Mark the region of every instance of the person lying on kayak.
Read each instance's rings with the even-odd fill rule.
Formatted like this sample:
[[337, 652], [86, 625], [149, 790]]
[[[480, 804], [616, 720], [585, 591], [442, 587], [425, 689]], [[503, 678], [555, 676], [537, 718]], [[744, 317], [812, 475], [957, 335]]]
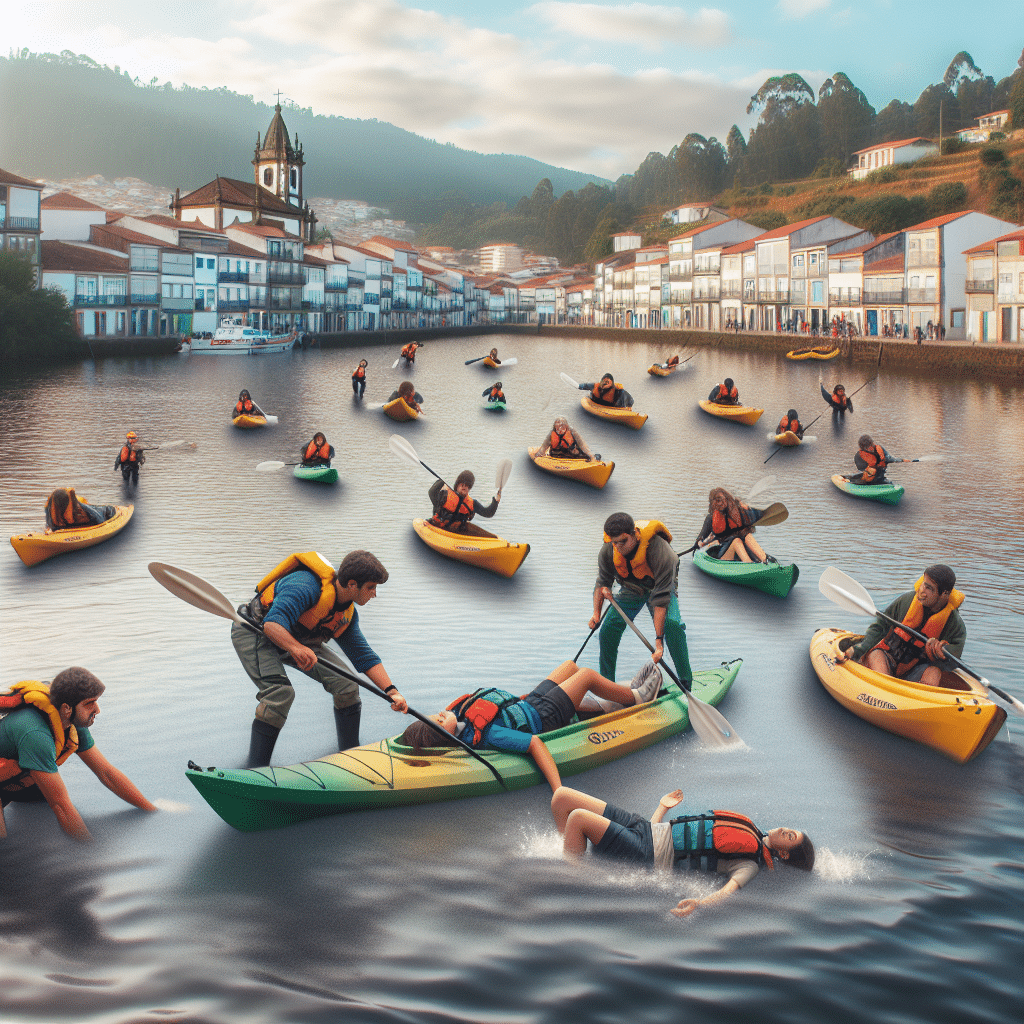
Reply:
[[65, 834], [81, 841], [89, 841], [91, 836], [79, 813], [73, 804], [58, 769], [74, 752], [111, 792], [138, 809], [150, 812], [158, 810], [125, 775], [105, 758], [96, 747], [90, 729], [100, 710], [98, 700], [106, 688], [99, 679], [85, 668], [71, 667], [57, 674], [49, 685], [36, 681], [15, 683], [9, 695], [0, 696], [0, 711], [8, 712], [0, 721], [0, 839], [6, 835], [2, 807], [10, 802], [48, 802]]
[[492, 348], [489, 354], [489, 359], [493, 362], [499, 365], [501, 364], [501, 360], [498, 357], [498, 352], [497, 348]]
[[401, 348], [400, 356], [406, 359], [409, 364], [414, 363], [416, 353], [421, 344], [414, 342], [410, 342]]
[[854, 456], [855, 464], [861, 473], [845, 478], [848, 482], [865, 485], [887, 483], [885, 472], [887, 465], [910, 461], [892, 456], [881, 446], [874, 443], [870, 435], [864, 434], [858, 440], [858, 450]]
[[582, 459], [588, 461], [595, 461], [596, 457], [591, 451], [582, 437], [575, 428], [570, 428], [567, 420], [563, 417], [557, 417], [554, 421], [551, 431], [531, 457], [535, 460], [539, 457], [546, 455], [557, 458]]
[[837, 384], [833, 389], [831, 394], [825, 389], [824, 385], [820, 385], [822, 396], [826, 402], [834, 412], [853, 412], [852, 399], [847, 396], [843, 385]]
[[317, 432], [312, 439], [302, 450], [302, 458], [301, 465], [308, 467], [330, 466], [335, 453], [333, 446], [329, 445], [325, 436], [322, 432]]
[[[928, 685], [941, 685], [945, 649], [959, 659], [967, 638], [966, 626], [958, 610], [964, 599], [964, 593], [955, 589], [956, 575], [948, 565], [936, 564], [925, 569], [912, 591], [900, 595], [884, 610], [885, 614], [926, 635], [926, 643], [877, 616], [861, 640], [847, 650], [835, 653], [836, 662], [856, 659], [873, 671]], [[947, 670], [952, 670], [952, 663], [945, 662]]]
[[715, 386], [709, 394], [708, 401], [716, 404], [731, 405], [739, 405], [738, 390], [731, 378], [726, 378], [723, 383]]
[[650, 820], [582, 792], [562, 786], [552, 796], [551, 807], [557, 829], [563, 837], [563, 857], [574, 862], [582, 858], [590, 844], [593, 855], [636, 866], [672, 871], [701, 870], [726, 875], [725, 885], [704, 899], [682, 898], [671, 911], [677, 917], [687, 917], [699, 908], [713, 906], [734, 895], [757, 875], [762, 866], [774, 871], [777, 861], [811, 872], [816, 854], [811, 840], [802, 830], [781, 826], [764, 833], [746, 816], [734, 811], [712, 810], [676, 816], [665, 823], [665, 815], [683, 801], [683, 792], [678, 789], [664, 795]]
[[758, 561], [766, 564], [768, 557], [753, 534], [754, 524], [762, 513], [733, 497], [726, 489], [720, 487], [710, 490], [708, 513], [702, 525], [697, 545], [704, 548], [714, 544], [720, 545], [718, 551], [709, 555], [725, 561], [738, 560], [744, 562]]
[[86, 526], [98, 525], [113, 517], [117, 511], [115, 505], [95, 506], [83, 503], [78, 499], [74, 488], [57, 488], [52, 492], [47, 500], [45, 511], [46, 521], [46, 533]]
[[580, 390], [588, 392], [591, 400], [597, 404], [612, 407], [633, 408], [633, 398], [622, 386], [615, 381], [612, 374], [606, 374], [597, 382], [582, 383], [578, 385]]
[[[626, 707], [649, 702], [657, 696], [662, 680], [660, 671], [651, 661], [646, 661], [628, 687], [614, 683], [589, 668], [579, 668], [573, 661], [566, 661], [529, 693], [519, 697], [503, 690], [487, 687], [459, 697], [444, 710], [430, 717], [449, 733], [478, 749], [493, 749], [520, 754], [530, 754], [554, 793], [561, 785], [558, 768], [539, 734], [563, 727], [571, 722], [588, 693]], [[415, 722], [405, 730], [400, 742], [417, 750], [445, 745], [445, 738], [424, 723]]]
[[137, 445], [138, 437], [135, 431], [129, 430], [126, 435], [126, 442], [120, 449], [114, 463], [115, 470], [120, 469], [124, 482], [138, 483], [139, 468], [146, 462], [143, 449]]
[[802, 439], [804, 435], [804, 428], [800, 423], [796, 409], [789, 409], [787, 413], [780, 419], [776, 432], [780, 436], [788, 431], [794, 433], [798, 438]]
[[242, 415], [253, 416], [265, 416], [265, 413], [256, 404], [252, 399], [248, 390], [243, 389], [239, 394], [239, 398], [232, 410], [232, 419]]
[[667, 360], [665, 364], [666, 368], [671, 368], [679, 365], [680, 361], [680, 358], [678, 354], [674, 354]]
[[486, 518], [494, 517], [502, 496], [500, 490], [488, 506], [484, 506], [470, 496], [470, 491], [475, 483], [475, 475], [469, 470], [464, 470], [456, 478], [453, 491], [440, 480], [435, 481], [429, 489], [428, 494], [433, 506], [433, 514], [429, 521], [433, 525], [451, 532], [471, 533], [478, 529], [470, 524], [471, 519], [478, 514]]
[[418, 412], [422, 412], [422, 408], [423, 396], [417, 392], [411, 381], [403, 381], [397, 390], [393, 392], [387, 401], [390, 402], [394, 401], [401, 397], [406, 404], [412, 409]]
[[482, 396], [487, 398], [492, 402], [498, 401], [505, 403], [506, 399], [502, 390], [502, 382], [498, 381], [493, 385], [482, 392]]
[[362, 359], [352, 374], [352, 386], [355, 397], [362, 398], [365, 390], [366, 382], [366, 369], [368, 365], [367, 360]]

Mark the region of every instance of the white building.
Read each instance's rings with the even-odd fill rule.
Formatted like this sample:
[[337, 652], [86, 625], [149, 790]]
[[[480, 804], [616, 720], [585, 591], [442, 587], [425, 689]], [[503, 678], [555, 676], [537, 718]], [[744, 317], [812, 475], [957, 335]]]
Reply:
[[938, 154], [939, 148], [937, 144], [923, 137], [881, 143], [853, 153], [858, 162], [847, 172], [855, 180], [862, 179], [870, 173], [883, 167], [912, 163], [926, 156]]

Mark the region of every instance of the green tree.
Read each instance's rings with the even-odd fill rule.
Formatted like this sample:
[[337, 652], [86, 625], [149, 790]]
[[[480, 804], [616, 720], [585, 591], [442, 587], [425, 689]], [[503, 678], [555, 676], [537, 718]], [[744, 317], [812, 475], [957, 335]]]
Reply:
[[932, 85], [925, 88], [914, 105], [914, 133], [918, 136], [933, 138], [938, 136], [940, 129], [940, 109], [943, 135], [948, 135], [960, 127], [961, 118], [959, 104], [955, 96], [946, 84]]
[[914, 119], [914, 110], [911, 104], [894, 99], [875, 116], [872, 136], [872, 143], [890, 142], [909, 138], [915, 134]]
[[845, 167], [852, 153], [868, 145], [875, 112], [862, 91], [843, 72], [838, 72], [822, 84], [818, 96], [818, 115], [821, 144], [820, 158], [827, 160], [841, 161]]

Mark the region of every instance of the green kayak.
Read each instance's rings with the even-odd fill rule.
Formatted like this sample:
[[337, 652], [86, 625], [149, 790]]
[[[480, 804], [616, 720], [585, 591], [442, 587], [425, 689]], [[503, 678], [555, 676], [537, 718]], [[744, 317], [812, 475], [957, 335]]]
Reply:
[[[503, 789], [487, 767], [460, 748], [433, 748], [418, 752], [399, 743], [395, 737], [290, 766], [249, 769], [200, 768], [190, 761], [186, 776], [215, 811], [229, 824], [242, 832], [271, 829], [310, 819], [351, 811], [379, 809], [499, 793]], [[620, 758], [684, 731], [689, 725], [686, 697], [668, 678], [655, 701], [572, 723], [542, 736], [563, 777], [573, 775]], [[510, 791], [533, 786], [545, 781], [531, 756], [482, 749], [481, 754], [498, 771]], [[692, 685], [693, 694], [708, 704], [717, 705], [727, 693], [743, 663], [740, 658], [719, 667], [695, 673]]]
[[484, 403], [484, 408], [493, 411], [506, 411], [506, 403], [503, 401], [497, 400], [499, 401], [488, 401]]
[[299, 479], [329, 484], [337, 482], [338, 478], [338, 473], [335, 468], [327, 466], [304, 466], [300, 464], [295, 466], [293, 472], [295, 477]]
[[706, 551], [698, 550], [693, 553], [693, 562], [701, 570], [707, 574], [734, 584], [751, 588], [781, 598], [786, 598], [799, 578], [799, 567], [793, 564], [786, 566], [773, 562], [765, 564], [758, 562], [722, 561], [709, 555]]
[[891, 505], [895, 505], [899, 503], [904, 493], [904, 487], [890, 482], [868, 485], [853, 483], [839, 473], [831, 477], [831, 481], [837, 488], [855, 497], [876, 501]]

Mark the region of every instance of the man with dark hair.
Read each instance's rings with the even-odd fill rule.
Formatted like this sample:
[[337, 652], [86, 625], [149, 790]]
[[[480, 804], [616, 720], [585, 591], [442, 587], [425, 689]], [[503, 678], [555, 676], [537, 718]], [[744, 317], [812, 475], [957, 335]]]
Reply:
[[569, 860], [579, 860], [592, 843], [593, 853], [635, 865], [670, 870], [700, 869], [727, 875], [724, 887], [702, 899], [684, 898], [670, 911], [677, 917], [686, 917], [699, 907], [709, 907], [726, 899], [755, 877], [761, 867], [774, 868], [776, 859], [811, 872], [816, 854], [812, 842], [803, 831], [781, 826], [764, 833], [747, 817], [737, 812], [717, 810], [677, 817], [664, 823], [665, 814], [684, 799], [681, 789], [664, 795], [650, 820], [563, 785], [552, 795], [551, 807], [558, 831], [564, 836], [563, 855]]
[[[633, 619], [645, 604], [651, 613], [654, 625], [656, 649], [653, 658], [655, 664], [661, 660], [667, 643], [678, 677], [688, 686], [692, 680], [684, 625], [681, 621], [677, 597], [678, 557], [671, 547], [671, 534], [661, 521], [653, 520], [635, 522], [628, 513], [613, 513], [604, 523], [604, 542], [598, 556], [598, 574], [593, 597], [593, 614], [588, 624], [592, 630], [598, 625], [605, 600], [612, 596], [611, 588], [616, 579], [621, 587], [616, 599], [625, 613]], [[605, 617], [600, 632], [600, 674], [614, 680], [618, 648], [626, 623], [612, 608]]]
[[235, 623], [230, 633], [237, 656], [258, 690], [259, 701], [252, 726], [248, 768], [269, 765], [276, 741], [296, 695], [285, 671], [284, 655], [296, 668], [317, 681], [332, 695], [339, 751], [359, 745], [361, 706], [358, 685], [320, 662], [317, 653], [322, 645], [333, 638], [355, 667], [390, 696], [392, 709], [404, 714], [409, 707], [360, 630], [356, 608], [364, 606], [376, 596], [376, 588], [388, 579], [387, 570], [371, 552], [359, 550], [348, 553], [336, 571], [318, 552], [296, 553], [277, 566], [256, 586], [256, 596], [246, 605], [241, 605], [238, 612], [263, 629], [259, 632]]
[[739, 393], [732, 378], [725, 378], [724, 382], [715, 386], [709, 394], [708, 401], [716, 404], [739, 405]]
[[935, 564], [925, 569], [912, 591], [900, 595], [884, 611], [886, 615], [901, 622], [928, 637], [926, 642], [879, 617], [871, 624], [862, 639], [846, 651], [837, 651], [836, 658], [840, 663], [853, 658], [874, 671], [927, 685], [940, 685], [944, 662], [950, 671], [953, 664], [945, 661], [944, 648], [959, 659], [967, 638], [966, 626], [958, 610], [966, 596], [955, 588], [956, 577], [952, 569], [945, 564]]
[[630, 394], [621, 384], [617, 383], [611, 373], [605, 373], [598, 382], [592, 382], [582, 383], [578, 385], [579, 390], [588, 392], [591, 400], [600, 405], [627, 408], [633, 408], [633, 398]]
[[866, 485], [873, 484], [888, 483], [885, 472], [888, 465], [897, 463], [911, 461], [896, 457], [887, 452], [882, 446], [875, 443], [870, 435], [864, 433], [858, 440], [858, 450], [854, 456], [855, 465], [862, 472], [847, 478], [849, 482]]
[[[8, 711], [0, 721], [0, 808], [10, 802], [48, 802], [62, 829], [73, 838], [87, 842], [91, 837], [57, 770], [75, 752], [104, 785], [123, 800], [142, 810], [153, 811], [157, 809], [122, 772], [112, 765], [96, 748], [89, 729], [99, 712], [98, 699], [104, 691], [104, 684], [85, 668], [73, 667], [60, 672], [49, 686], [39, 682], [21, 682], [14, 685], [9, 695], [0, 696], [0, 712]], [[0, 839], [7, 834], [0, 809]]]
[[853, 406], [852, 399], [846, 395], [845, 388], [841, 383], [836, 385], [830, 394], [822, 383], [820, 386], [822, 396], [825, 401], [830, 407], [834, 413], [838, 413], [853, 412]]
[[448, 488], [440, 479], [436, 480], [428, 490], [428, 496], [432, 502], [433, 513], [429, 522], [433, 525], [445, 530], [453, 532], [472, 533], [478, 529], [469, 523], [475, 514], [491, 519], [495, 514], [501, 499], [501, 490], [486, 506], [470, 496], [470, 491], [475, 483], [475, 475], [469, 470], [464, 470], [456, 478], [453, 490]]

